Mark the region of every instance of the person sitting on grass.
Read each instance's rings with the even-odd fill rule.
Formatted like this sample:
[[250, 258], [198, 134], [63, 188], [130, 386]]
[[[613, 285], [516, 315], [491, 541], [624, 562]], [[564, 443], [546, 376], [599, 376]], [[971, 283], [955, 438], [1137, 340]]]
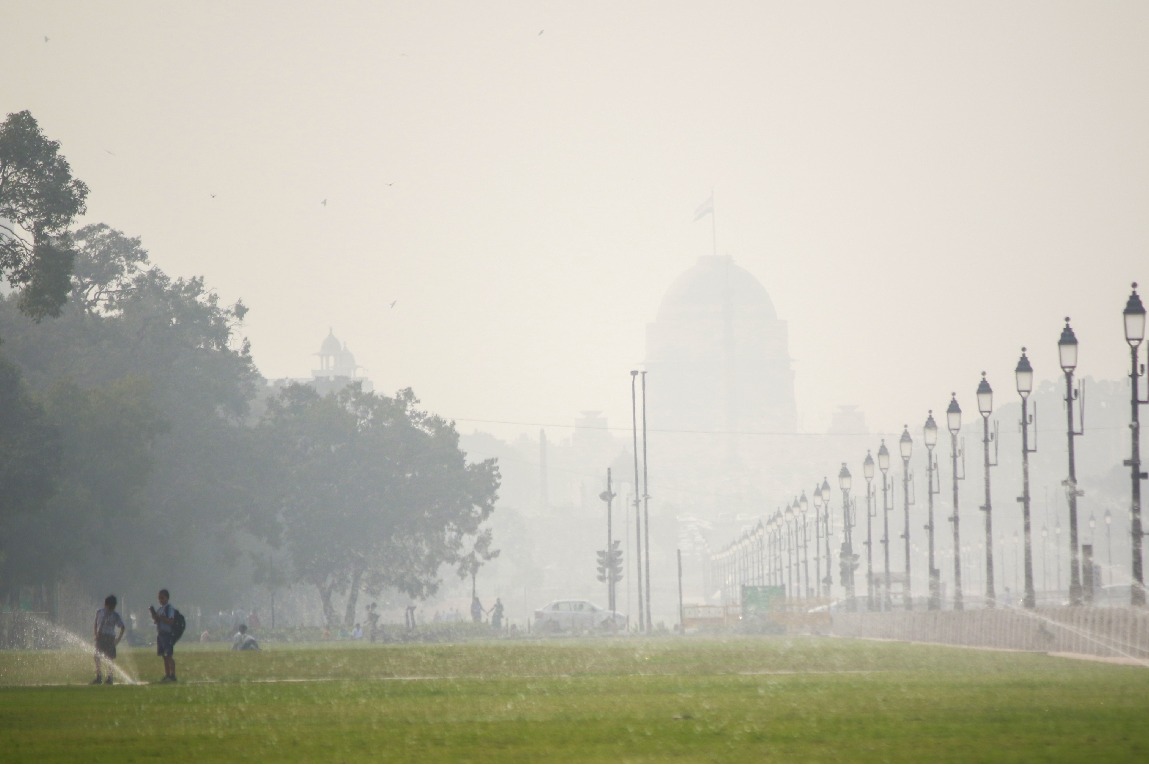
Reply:
[[259, 650], [260, 648], [256, 639], [251, 635], [247, 633], [248, 628], [246, 624], [241, 623], [238, 627], [238, 631], [233, 638], [232, 650], [241, 651]]
[[[113, 684], [113, 675], [114, 661], [117, 655], [116, 649], [125, 632], [126, 626], [116, 609], [118, 601], [115, 595], [108, 595], [104, 602], [104, 607], [97, 611], [94, 624], [96, 677], [90, 684]], [[102, 674], [102, 660], [106, 660], [108, 665], [106, 677]]]

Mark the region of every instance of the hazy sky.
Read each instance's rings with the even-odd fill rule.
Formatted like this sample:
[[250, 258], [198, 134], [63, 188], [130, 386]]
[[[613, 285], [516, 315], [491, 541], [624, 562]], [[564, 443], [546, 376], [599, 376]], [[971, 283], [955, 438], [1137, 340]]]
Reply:
[[490, 2], [1, 2], [0, 89], [2, 114], [28, 108], [91, 189], [85, 222], [102, 222], [142, 240], [156, 264], [173, 276], [203, 275], [226, 303], [241, 297], [251, 309], [245, 328], [258, 366], [267, 377], [308, 376], [329, 327], [348, 346], [381, 392], [412, 386], [427, 408], [472, 427], [508, 435], [537, 428], [481, 423], [570, 424], [581, 410], [604, 410], [615, 428], [630, 429], [630, 371], [643, 361], [646, 329], [671, 281], [711, 250], [711, 224], [692, 221], [694, 209], [715, 190], [718, 250], [761, 279], [788, 328], [801, 430], [823, 431], [838, 404], [858, 404], [872, 430], [896, 431], [946, 406], [952, 389], [971, 413], [982, 368], [1001, 397], [1015, 397], [1012, 371], [1024, 343], [1039, 380], [1058, 375], [1056, 343], [1066, 314], [1078, 332], [1081, 374], [1114, 379], [1128, 373], [1120, 314], [1132, 280], [1149, 281], [1149, 5], [1141, 2]]

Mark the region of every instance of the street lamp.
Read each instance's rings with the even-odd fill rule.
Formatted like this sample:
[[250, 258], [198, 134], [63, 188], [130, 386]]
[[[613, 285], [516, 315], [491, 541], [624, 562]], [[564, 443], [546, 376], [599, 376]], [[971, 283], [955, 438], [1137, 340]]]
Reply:
[[934, 512], [934, 495], [940, 493], [940, 486], [935, 491], [934, 480], [936, 466], [933, 450], [937, 444], [938, 430], [937, 425], [930, 409], [923, 431], [923, 437], [927, 452], [928, 510], [928, 522], [925, 528], [928, 533], [928, 575], [929, 591], [928, 610], [940, 610], [940, 572], [935, 565]]
[[1109, 509], [1107, 507], [1104, 518], [1106, 526], [1108, 557], [1108, 565], [1110, 573], [1110, 578], [1112, 581], [1113, 575], [1112, 543], [1111, 541], [1111, 525], [1112, 517]]
[[904, 598], [904, 603], [906, 610], [912, 610], [910, 527], [909, 523], [910, 487], [909, 462], [912, 451], [912, 439], [909, 434], [907, 424], [904, 428], [899, 444], [900, 453], [903, 461], [903, 494], [904, 516], [905, 566], [905, 579], [903, 588]]
[[[1035, 402], [1033, 418], [1028, 413], [1028, 398], [1032, 390], [1033, 378], [1033, 371], [1026, 354], [1026, 349], [1022, 346], [1022, 354], [1015, 369], [1016, 387], [1022, 401], [1021, 426], [1022, 436], [1023, 495], [1018, 499], [1023, 505], [1024, 559], [1024, 586], [1023, 607], [1031, 609], [1036, 607], [1036, 596], [1034, 587], [1031, 542], [1031, 504], [1028, 454], [1037, 452], [1036, 408]], [[1034, 422], [1035, 430], [1034, 448], [1028, 446], [1028, 426]]]
[[843, 496], [843, 525], [844, 531], [840, 557], [841, 580], [846, 592], [848, 608], [852, 610], [856, 609], [853, 573], [856, 567], [856, 558], [852, 550], [852, 521], [850, 515], [850, 501], [849, 494], [852, 484], [852, 478], [844, 461], [838, 477]]
[[866, 481], [867, 519], [867, 535], [866, 539], [867, 561], [867, 601], [868, 611], [874, 611], [875, 607], [874, 598], [873, 566], [872, 557], [872, 519], [875, 514], [872, 504], [873, 493], [872, 488], [872, 481], [875, 475], [875, 463], [868, 449], [863, 465], [863, 473]]
[[[995, 431], [992, 437], [988, 429], [988, 420], [992, 410], [993, 393], [984, 371], [977, 389], [977, 398], [979, 412], [983, 418], [984, 483], [985, 491], [985, 504], [979, 508], [985, 513], [986, 546], [986, 574], [985, 585], [986, 605], [989, 609], [995, 606], [996, 597], [995, 593], [992, 538], [992, 514], [990, 468], [997, 466], [997, 430], [995, 422]], [[989, 454], [989, 446], [992, 441], [995, 445], [995, 457], [991, 463]]]
[[616, 553], [614, 545], [612, 527], [612, 501], [617, 496], [612, 489], [612, 479], [611, 468], [607, 467], [607, 486], [605, 491], [599, 494], [599, 498], [606, 503], [607, 511], [607, 545], [605, 550], [601, 552], [603, 577], [607, 584], [608, 596], [608, 608], [613, 611], [616, 609], [616, 573], [621, 570], [619, 559], [621, 552]]
[[[950, 403], [947, 408], [947, 426], [951, 436], [953, 512], [949, 519], [953, 524], [954, 578], [954, 610], [959, 611], [963, 610], [963, 602], [961, 572], [961, 550], [959, 528], [959, 502], [958, 481], [964, 478], [964, 451], [958, 448], [958, 435], [961, 425], [961, 410], [956, 400], [956, 393], [952, 393]], [[960, 454], [962, 461], [962, 469], [959, 475], [958, 459]]]
[[1083, 434], [1083, 421], [1081, 431], [1075, 430], [1073, 415], [1073, 402], [1079, 397], [1073, 386], [1073, 372], [1077, 365], [1078, 349], [1078, 342], [1069, 323], [1070, 319], [1066, 316], [1066, 324], [1062, 331], [1058, 344], [1060, 365], [1065, 374], [1066, 382], [1067, 426], [1068, 450], [1068, 479], [1063, 483], [1066, 488], [1069, 508], [1069, 525], [1071, 562], [1070, 581], [1070, 606], [1081, 606], [1082, 600], [1078, 539], [1077, 510], [1077, 497], [1084, 493], [1077, 489], [1075, 466], [1074, 437]]
[[1125, 337], [1131, 349], [1131, 458], [1124, 463], [1131, 468], [1131, 525], [1132, 547], [1132, 571], [1131, 606], [1144, 606], [1146, 602], [1143, 574], [1142, 541], [1143, 536], [1140, 509], [1140, 496], [1141, 480], [1149, 477], [1140, 470], [1139, 437], [1139, 405], [1149, 403], [1149, 399], [1140, 399], [1138, 379], [1145, 372], [1138, 364], [1138, 348], [1145, 335], [1146, 311], [1136, 291], [1137, 283], [1132, 284], [1133, 289], [1124, 311]]
[[[824, 585], [821, 573], [821, 548], [819, 543], [822, 536], [826, 534], [827, 530], [824, 530], [821, 519], [821, 513], [822, 501], [820, 489], [816, 486], [812, 494], [815, 511], [814, 512], [815, 534], [815, 551], [816, 575], [818, 582], [818, 593], [821, 598], [828, 594], [828, 587]], [[827, 569], [829, 565], [829, 561], [827, 559]]]
[[787, 561], [786, 577], [788, 585], [787, 591], [790, 598], [794, 599], [796, 588], [793, 575], [794, 568], [794, 546], [792, 542], [792, 535], [794, 531], [794, 513], [792, 507], [787, 505], [783, 513], [783, 517], [786, 531]]
[[831, 556], [830, 545], [831, 527], [829, 509], [829, 503], [831, 495], [831, 488], [825, 476], [819, 491], [822, 497], [823, 505], [825, 536], [825, 550], [826, 572], [824, 583], [826, 587], [826, 595], [829, 599], [832, 583]]
[[890, 556], [889, 545], [889, 519], [888, 514], [893, 508], [889, 493], [888, 471], [890, 466], [890, 455], [882, 439], [878, 453], [878, 464], [883, 476], [883, 537], [881, 541], [884, 548], [885, 582], [884, 594], [882, 600], [884, 610], [891, 610], [891, 585]]
[[808, 599], [812, 591], [809, 581], [809, 573], [808, 534], [808, 502], [804, 490], [800, 499], [796, 501], [799, 517], [801, 519], [804, 579], [806, 587], [803, 592], [803, 599]]

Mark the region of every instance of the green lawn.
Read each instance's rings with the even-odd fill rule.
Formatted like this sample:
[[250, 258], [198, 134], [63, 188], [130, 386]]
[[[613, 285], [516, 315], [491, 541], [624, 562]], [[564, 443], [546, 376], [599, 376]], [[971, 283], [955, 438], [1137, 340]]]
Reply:
[[[324, 645], [271, 647], [255, 654], [181, 644], [177, 651], [179, 685], [89, 687], [91, 657], [77, 652], [0, 652], [0, 749], [4, 761], [97, 762], [348, 761], [445, 762], [1149, 762], [1149, 669], [1023, 654], [822, 638], [667, 638], [652, 639], [498, 641], [443, 645]], [[160, 660], [145, 649], [120, 652], [127, 672], [154, 682], [162, 673]]]

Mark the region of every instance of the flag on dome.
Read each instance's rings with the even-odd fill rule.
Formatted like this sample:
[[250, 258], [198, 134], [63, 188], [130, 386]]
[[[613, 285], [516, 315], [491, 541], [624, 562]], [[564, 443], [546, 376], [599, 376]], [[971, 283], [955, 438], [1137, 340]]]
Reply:
[[693, 221], [696, 221], [708, 215], [713, 215], [714, 211], [714, 203], [713, 190], [708, 198], [708, 199], [698, 206], [694, 215]]

